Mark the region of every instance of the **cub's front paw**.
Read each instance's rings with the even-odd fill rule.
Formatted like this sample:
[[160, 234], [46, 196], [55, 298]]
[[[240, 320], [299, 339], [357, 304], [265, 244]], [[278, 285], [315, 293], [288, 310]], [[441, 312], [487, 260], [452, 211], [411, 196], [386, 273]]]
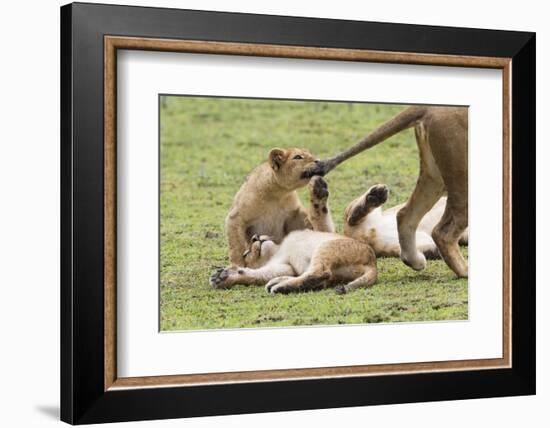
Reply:
[[213, 272], [210, 278], [210, 284], [213, 288], [220, 289], [229, 288], [234, 283], [230, 280], [238, 273], [235, 269], [229, 268], [220, 268]]
[[319, 176], [314, 176], [309, 183], [310, 193], [312, 201], [326, 201], [329, 195], [328, 186], [327, 182], [325, 181], [323, 177]]

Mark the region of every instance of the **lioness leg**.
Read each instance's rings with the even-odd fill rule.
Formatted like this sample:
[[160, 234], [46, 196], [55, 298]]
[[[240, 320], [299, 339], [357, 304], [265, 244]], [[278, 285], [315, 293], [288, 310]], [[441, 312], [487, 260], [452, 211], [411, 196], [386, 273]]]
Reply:
[[421, 176], [418, 180], [417, 185], [411, 197], [405, 205], [397, 214], [397, 219], [399, 242], [401, 248], [401, 252], [400, 256], [404, 263], [415, 270], [421, 270], [425, 268], [426, 264], [426, 259], [423, 253], [418, 249], [416, 240], [417, 236], [416, 230], [419, 223], [422, 218], [431, 208], [441, 195], [442, 191], [442, 187], [440, 183], [430, 177], [425, 177]]
[[454, 207], [451, 198], [449, 198], [442, 218], [432, 232], [432, 236], [437, 245], [441, 255], [451, 269], [455, 272], [458, 277], [468, 277], [468, 264], [464, 259], [459, 249], [459, 240], [463, 237], [463, 233], [467, 225], [467, 216], [462, 215], [465, 211], [463, 207]]
[[219, 269], [212, 274], [210, 278], [210, 284], [215, 288], [229, 288], [236, 284], [247, 285], [263, 285], [273, 278], [284, 276], [291, 276], [295, 273], [293, 269], [290, 265], [283, 263], [269, 263], [266, 265], [257, 269], [235, 267], [231, 267], [223, 269]]
[[[352, 239], [335, 239], [337, 240], [328, 241], [320, 245], [313, 255], [308, 269], [300, 276], [280, 281], [270, 281], [266, 286], [266, 290], [270, 293], [285, 293], [318, 289], [323, 288], [337, 280], [336, 270], [340, 268], [348, 267], [353, 280], [365, 274], [367, 266], [376, 270], [376, 259], [373, 250], [368, 244]], [[360, 270], [356, 266], [361, 266]]]
[[397, 220], [399, 240], [401, 251], [401, 258], [405, 264], [416, 270], [421, 270], [425, 268], [426, 264], [426, 257], [417, 249], [416, 242], [416, 231], [419, 223], [424, 216], [433, 206], [438, 199], [443, 195], [445, 187], [444, 183], [434, 158], [431, 153], [426, 137], [423, 125], [420, 124], [415, 127], [415, 133], [420, 156], [420, 171], [418, 180], [413, 193], [403, 208], [401, 208], [397, 214]]
[[433, 156], [437, 161], [448, 195], [444, 213], [440, 221], [433, 231], [432, 235], [445, 262], [460, 277], [468, 277], [468, 267], [459, 250], [458, 241], [464, 237], [463, 233], [468, 225], [468, 163], [467, 116], [463, 115], [459, 117], [451, 116], [452, 120], [442, 120], [448, 117], [443, 112], [433, 119], [428, 138]]

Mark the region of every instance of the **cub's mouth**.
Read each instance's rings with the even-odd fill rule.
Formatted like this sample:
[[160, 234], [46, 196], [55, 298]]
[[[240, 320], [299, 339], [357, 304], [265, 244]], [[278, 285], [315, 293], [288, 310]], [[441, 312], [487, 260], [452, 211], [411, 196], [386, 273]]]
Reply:
[[323, 176], [328, 172], [326, 169], [326, 165], [324, 161], [317, 161], [314, 166], [307, 170], [302, 173], [301, 177], [302, 179], [306, 179], [310, 178], [314, 176]]
[[315, 165], [302, 173], [302, 178], [310, 178], [314, 176], [323, 176], [327, 174], [338, 165], [344, 161], [336, 157], [328, 159], [315, 161]]

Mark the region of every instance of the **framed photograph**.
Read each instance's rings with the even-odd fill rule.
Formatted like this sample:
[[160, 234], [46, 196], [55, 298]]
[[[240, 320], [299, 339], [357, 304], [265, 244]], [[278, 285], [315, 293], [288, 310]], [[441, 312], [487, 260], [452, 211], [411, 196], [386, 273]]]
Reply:
[[61, 250], [61, 420], [77, 424], [535, 394], [535, 37], [533, 33], [75, 3], [61, 7]]

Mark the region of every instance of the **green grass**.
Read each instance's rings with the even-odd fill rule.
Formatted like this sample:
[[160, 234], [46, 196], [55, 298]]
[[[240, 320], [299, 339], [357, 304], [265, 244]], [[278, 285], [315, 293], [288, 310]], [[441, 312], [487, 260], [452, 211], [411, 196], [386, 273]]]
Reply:
[[[371, 288], [340, 296], [331, 289], [315, 292], [273, 296], [265, 293], [263, 287], [238, 286], [229, 290], [213, 290], [207, 281], [214, 268], [228, 265], [224, 220], [234, 196], [247, 173], [265, 159], [271, 147], [305, 147], [323, 159], [346, 148], [401, 110], [403, 106], [389, 105], [201, 98], [193, 97], [162, 97], [161, 102], [161, 187], [160, 264], [161, 330], [267, 327], [321, 324], [335, 324], [441, 320], [465, 320], [468, 315], [468, 280], [458, 280], [442, 261], [429, 261], [425, 272], [414, 272], [397, 259], [378, 259], [379, 281]], [[338, 230], [342, 230], [343, 211], [347, 204], [373, 184], [384, 183], [391, 189], [387, 207], [406, 201], [414, 187], [418, 172], [418, 157], [413, 132], [409, 130], [399, 134], [380, 145], [349, 160], [328, 176], [331, 208]]]

